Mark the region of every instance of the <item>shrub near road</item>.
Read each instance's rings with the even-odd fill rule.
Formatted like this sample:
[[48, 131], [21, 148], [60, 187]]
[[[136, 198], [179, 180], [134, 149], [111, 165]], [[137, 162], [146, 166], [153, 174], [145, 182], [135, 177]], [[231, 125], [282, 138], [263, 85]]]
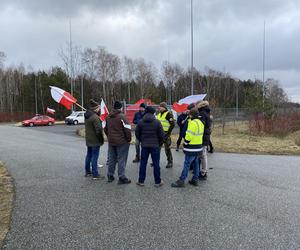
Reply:
[[14, 190], [11, 177], [8, 174], [6, 169], [2, 163], [0, 161], [0, 249], [2, 248], [3, 242], [6, 235], [8, 231], [10, 224], [11, 215], [13, 199], [14, 195]]

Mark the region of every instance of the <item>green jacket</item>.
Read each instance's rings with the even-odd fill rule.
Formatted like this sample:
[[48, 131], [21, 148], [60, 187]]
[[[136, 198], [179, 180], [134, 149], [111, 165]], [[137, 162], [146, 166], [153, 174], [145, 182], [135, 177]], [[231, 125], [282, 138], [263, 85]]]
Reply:
[[102, 123], [99, 117], [95, 112], [88, 110], [85, 113], [84, 118], [85, 116], [85, 134], [86, 144], [88, 147], [92, 147], [99, 146], [103, 145], [104, 141], [103, 131], [102, 127]]

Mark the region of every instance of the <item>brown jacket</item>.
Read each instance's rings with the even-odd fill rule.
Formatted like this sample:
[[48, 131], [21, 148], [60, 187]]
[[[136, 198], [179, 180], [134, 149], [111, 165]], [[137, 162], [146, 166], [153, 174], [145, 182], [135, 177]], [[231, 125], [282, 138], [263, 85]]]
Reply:
[[104, 131], [108, 139], [109, 144], [112, 146], [119, 146], [128, 143], [130, 143], [131, 139], [131, 129], [128, 127], [130, 126], [128, 121], [124, 114], [121, 111], [117, 110], [113, 110], [109, 115], [106, 120], [106, 125], [104, 129]]

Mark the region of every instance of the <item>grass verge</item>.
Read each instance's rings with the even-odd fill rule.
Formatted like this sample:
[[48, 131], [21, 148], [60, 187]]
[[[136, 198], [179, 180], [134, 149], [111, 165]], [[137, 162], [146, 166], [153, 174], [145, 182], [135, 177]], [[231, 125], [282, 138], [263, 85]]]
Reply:
[[14, 188], [13, 184], [12, 179], [9, 175], [3, 163], [0, 162], [0, 249], [2, 249], [4, 240], [8, 231], [10, 226], [12, 207], [13, 207], [14, 193]]
[[[255, 154], [287, 155], [300, 155], [300, 131], [295, 132], [288, 135], [284, 137], [279, 137], [267, 135], [260, 135], [256, 136], [249, 134], [248, 122], [241, 122], [237, 123], [227, 123], [224, 129], [220, 126], [216, 125], [213, 129], [212, 140], [216, 152], [240, 153]], [[179, 134], [172, 134], [172, 147], [176, 147], [176, 142]], [[84, 129], [78, 129], [77, 134], [83, 137], [86, 135]], [[134, 143], [134, 139], [133, 137], [132, 143]]]

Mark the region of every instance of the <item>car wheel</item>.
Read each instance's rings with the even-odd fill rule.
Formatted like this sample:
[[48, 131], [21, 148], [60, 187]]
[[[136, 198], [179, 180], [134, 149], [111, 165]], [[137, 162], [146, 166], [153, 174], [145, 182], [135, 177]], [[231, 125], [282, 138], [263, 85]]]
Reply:
[[76, 120], [72, 122], [74, 123], [72, 124], [77, 125], [78, 123], [78, 121]]
[[53, 123], [52, 122], [48, 122], [48, 126], [52, 126]]
[[32, 127], [35, 125], [32, 123], [30, 123], [29, 126]]

